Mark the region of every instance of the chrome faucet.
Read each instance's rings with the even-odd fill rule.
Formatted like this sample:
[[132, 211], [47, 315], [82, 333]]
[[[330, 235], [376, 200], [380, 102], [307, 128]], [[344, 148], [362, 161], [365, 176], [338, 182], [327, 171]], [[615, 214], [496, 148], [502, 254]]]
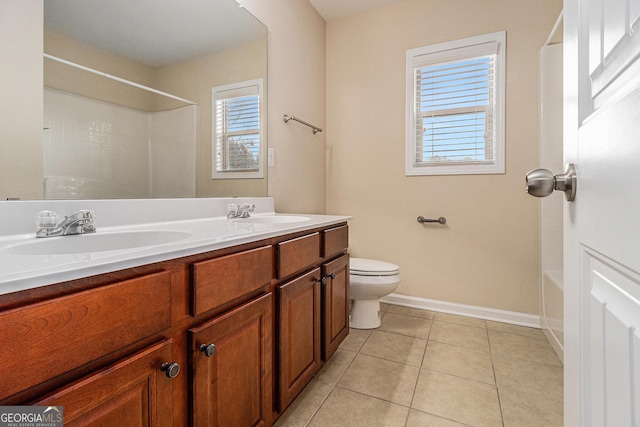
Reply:
[[73, 235], [78, 234], [93, 233], [96, 231], [94, 222], [95, 216], [95, 212], [88, 210], [81, 210], [76, 213], [67, 216], [58, 224], [56, 224], [57, 218], [57, 214], [52, 211], [43, 211], [38, 214], [38, 219], [36, 237], [47, 237]]
[[227, 218], [229, 219], [242, 218], [246, 218], [250, 217], [250, 213], [255, 210], [255, 204], [244, 203], [240, 205], [235, 205], [237, 204], [233, 203], [228, 206]]

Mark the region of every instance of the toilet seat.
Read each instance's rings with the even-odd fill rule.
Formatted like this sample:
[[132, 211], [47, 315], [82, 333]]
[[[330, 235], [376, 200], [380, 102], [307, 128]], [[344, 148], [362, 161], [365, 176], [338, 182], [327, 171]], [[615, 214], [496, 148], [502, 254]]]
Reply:
[[394, 264], [382, 261], [369, 259], [357, 258], [350, 258], [350, 274], [358, 276], [391, 276], [399, 274], [399, 266]]

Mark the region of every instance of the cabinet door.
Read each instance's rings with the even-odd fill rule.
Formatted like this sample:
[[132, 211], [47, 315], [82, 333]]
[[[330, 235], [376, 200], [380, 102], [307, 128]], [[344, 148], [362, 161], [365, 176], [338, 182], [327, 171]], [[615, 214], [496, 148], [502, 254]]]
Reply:
[[349, 333], [349, 306], [350, 302], [349, 293], [349, 274], [348, 255], [344, 255], [331, 262], [326, 263], [322, 266], [325, 279], [322, 286], [322, 358], [326, 362]]
[[172, 354], [171, 340], [167, 340], [151, 346], [110, 366], [69, 385], [32, 404], [42, 406], [63, 406], [65, 427], [80, 426], [173, 426], [172, 392], [173, 382], [162, 369], [164, 364], [171, 362]]
[[192, 354], [192, 426], [198, 427], [211, 426], [262, 426], [269, 425], [272, 411], [273, 381], [273, 337], [272, 294], [268, 294], [189, 330], [189, 337]]
[[321, 331], [320, 320], [321, 313], [320, 294], [320, 269], [316, 268], [308, 273], [279, 287], [278, 315], [279, 337], [278, 363], [279, 367], [279, 403], [278, 408], [282, 412], [300, 392], [320, 368], [322, 363], [320, 356], [320, 335]]

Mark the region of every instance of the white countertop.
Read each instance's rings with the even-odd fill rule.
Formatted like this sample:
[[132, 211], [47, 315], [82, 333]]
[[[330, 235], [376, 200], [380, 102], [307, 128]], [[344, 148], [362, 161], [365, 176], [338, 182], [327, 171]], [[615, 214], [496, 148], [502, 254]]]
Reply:
[[[117, 201], [65, 202], [27, 202], [27, 211], [19, 214], [30, 215], [31, 224], [38, 210], [49, 209], [53, 206], [64, 214], [70, 214], [79, 208], [96, 210], [96, 234], [114, 234], [134, 231], [167, 233], [174, 232], [185, 233], [179, 241], [122, 249], [80, 253], [29, 255], [11, 253], [11, 248], [24, 243], [36, 241], [34, 225], [28, 233], [10, 234], [6, 232], [0, 235], [0, 295], [36, 287], [168, 260], [252, 242], [282, 235], [340, 223], [350, 220], [350, 216], [299, 214], [294, 215], [309, 218], [299, 222], [265, 223], [242, 220], [228, 220], [223, 214], [230, 200], [235, 203], [247, 201], [256, 203], [256, 212], [250, 216], [257, 219], [266, 216], [290, 216], [273, 212], [273, 201], [269, 198], [254, 199], [201, 199], [153, 201]], [[6, 224], [8, 211], [16, 210], [16, 202], [5, 202], [13, 205], [0, 205], [0, 220]], [[52, 239], [83, 239], [83, 235], [36, 239], [40, 241]], [[137, 224], [127, 224], [127, 218], [134, 212]], [[151, 214], [146, 216], [155, 222], [144, 222], [145, 209], [151, 209]], [[103, 227], [100, 220], [106, 214], [113, 214]], [[15, 225], [21, 232], [25, 225]], [[187, 215], [188, 219], [176, 219]]]

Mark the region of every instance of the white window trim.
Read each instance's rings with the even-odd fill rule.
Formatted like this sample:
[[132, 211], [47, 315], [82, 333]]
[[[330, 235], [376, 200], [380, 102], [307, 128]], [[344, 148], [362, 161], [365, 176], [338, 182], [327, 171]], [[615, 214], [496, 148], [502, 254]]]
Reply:
[[[212, 165], [212, 179], [259, 179], [264, 178], [264, 162], [266, 150], [266, 144], [264, 136], [264, 117], [263, 84], [263, 78], [245, 81], [218, 86], [212, 88]], [[216, 108], [217, 93], [236, 91], [240, 94], [247, 89], [257, 86], [260, 103], [259, 133], [260, 137], [259, 163], [259, 167], [257, 171], [228, 172], [218, 172], [216, 168], [217, 137]]]
[[[506, 31], [494, 33], [407, 50], [406, 55], [406, 119], [405, 168], [407, 176], [439, 175], [482, 174], [505, 174], [505, 73]], [[475, 48], [483, 49], [482, 45], [487, 45], [487, 43], [498, 43], [495, 65], [496, 91], [495, 96], [496, 104], [494, 112], [496, 123], [495, 133], [496, 143], [494, 154], [494, 162], [490, 164], [464, 164], [446, 165], [440, 164], [427, 166], [423, 165], [416, 165], [416, 122], [415, 101], [416, 97], [415, 78], [415, 69], [427, 65], [445, 62], [451, 58], [451, 49], [469, 48], [470, 53]]]

